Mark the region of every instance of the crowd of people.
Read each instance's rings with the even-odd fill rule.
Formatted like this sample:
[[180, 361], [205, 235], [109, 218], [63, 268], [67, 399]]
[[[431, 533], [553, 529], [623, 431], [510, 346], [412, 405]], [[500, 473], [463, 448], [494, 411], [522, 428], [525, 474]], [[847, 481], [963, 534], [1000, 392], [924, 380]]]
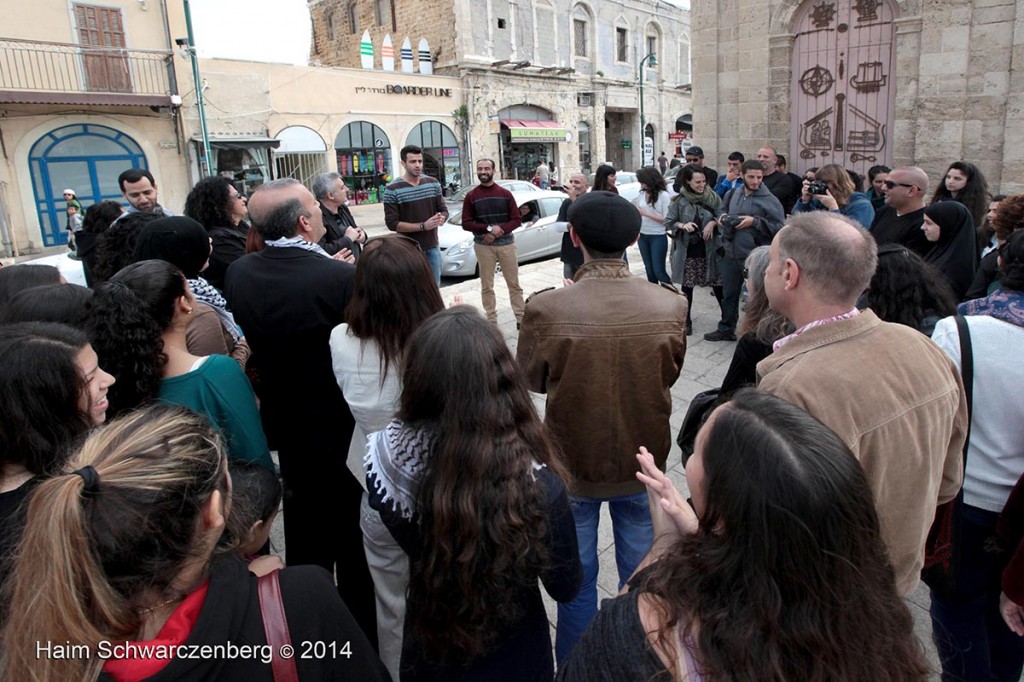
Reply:
[[[1017, 680], [1024, 663], [1024, 363], [1024, 195], [991, 197], [976, 165], [954, 162], [933, 194], [922, 169], [873, 167], [867, 181], [833, 163], [796, 177], [770, 146], [751, 159], [734, 151], [720, 176], [692, 146], [669, 188], [664, 164], [639, 170], [640, 195], [632, 203], [617, 194], [614, 167], [569, 176], [561, 212], [565, 285], [524, 298], [515, 267], [514, 232], [525, 220], [510, 193], [494, 184], [494, 161], [477, 160], [478, 186], [465, 197], [463, 223], [482, 263], [502, 264], [519, 330], [514, 351], [497, 328], [493, 270], [485, 283], [484, 312], [441, 298], [437, 228], [448, 218], [438, 183], [422, 173], [422, 149], [402, 148], [403, 173], [383, 194], [386, 236], [369, 239], [346, 206], [347, 188], [338, 174], [270, 181], [245, 198], [229, 178], [207, 177], [193, 187], [179, 216], [160, 205], [157, 181], [146, 169], [128, 169], [118, 179], [125, 201], [89, 205], [74, 237], [89, 287], [65, 283], [56, 268], [26, 263], [0, 270], [0, 678], [41, 680], [284, 679], [435, 680], [924, 680], [933, 674], [906, 600], [923, 579], [931, 591], [932, 635], [946, 680]], [[722, 309], [708, 342], [738, 341], [723, 386], [686, 416], [685, 491], [668, 478], [674, 386], [686, 361], [695, 289], [710, 286]], [[599, 524], [606, 503], [612, 520], [618, 596], [599, 603]], [[647, 278], [632, 277], [624, 253], [638, 242]], [[287, 563], [269, 540], [281, 506]], [[554, 643], [542, 591], [558, 604]], [[541, 417], [530, 392], [544, 397]]]

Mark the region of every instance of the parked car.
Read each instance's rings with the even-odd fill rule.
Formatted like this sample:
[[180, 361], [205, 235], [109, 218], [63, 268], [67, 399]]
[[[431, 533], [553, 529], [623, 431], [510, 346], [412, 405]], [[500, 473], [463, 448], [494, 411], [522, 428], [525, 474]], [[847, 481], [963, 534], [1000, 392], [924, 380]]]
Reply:
[[[514, 192], [519, 191], [543, 191], [538, 187], [526, 180], [502, 179], [498, 179], [494, 182], [504, 188]], [[471, 190], [478, 185], [474, 185], [461, 189], [445, 199], [446, 204], [450, 211], [455, 210], [461, 210], [465, 198]]]
[[70, 253], [59, 253], [61, 254], [51, 255], [22, 262], [23, 264], [34, 265], [48, 265], [56, 267], [66, 282], [72, 284], [87, 286], [84, 269], [82, 262], [70, 257]]
[[[511, 190], [518, 206], [529, 203], [538, 217], [532, 224], [519, 227], [513, 232], [517, 249], [518, 263], [525, 262], [557, 255], [560, 251], [562, 233], [556, 229], [555, 224], [560, 207], [566, 197], [563, 193], [535, 189], [531, 190]], [[474, 276], [479, 274], [478, 264], [473, 246], [473, 235], [462, 229], [462, 210], [456, 210], [450, 215], [449, 220], [437, 229], [442, 261], [441, 271], [443, 276]]]
[[[637, 181], [636, 174], [632, 172], [624, 171], [619, 170], [616, 174], [616, 187], [626, 184], [634, 183]], [[590, 185], [592, 186], [596, 177], [596, 173], [591, 173], [589, 176]]]

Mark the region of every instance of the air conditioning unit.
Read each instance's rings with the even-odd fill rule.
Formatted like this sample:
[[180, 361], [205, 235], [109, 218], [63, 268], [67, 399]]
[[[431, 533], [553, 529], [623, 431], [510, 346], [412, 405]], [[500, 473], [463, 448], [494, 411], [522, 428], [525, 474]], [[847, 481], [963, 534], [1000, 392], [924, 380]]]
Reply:
[[588, 107], [592, 106], [592, 94], [582, 94], [578, 96], [578, 106], [583, 107]]

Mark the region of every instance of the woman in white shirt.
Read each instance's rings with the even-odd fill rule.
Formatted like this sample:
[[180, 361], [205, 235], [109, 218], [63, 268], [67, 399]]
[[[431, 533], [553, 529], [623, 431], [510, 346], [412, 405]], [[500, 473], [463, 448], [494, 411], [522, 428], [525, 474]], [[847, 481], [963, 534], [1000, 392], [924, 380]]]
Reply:
[[[361, 461], [365, 453], [367, 435], [384, 428], [396, 413], [401, 393], [401, 363], [407, 341], [419, 325], [444, 307], [431, 270], [416, 241], [402, 236], [390, 236], [370, 241], [363, 249], [356, 271], [354, 292], [346, 314], [346, 322], [333, 329], [330, 341], [334, 374], [356, 422], [350, 447], [349, 462], [355, 455]], [[405, 614], [405, 593], [408, 580], [408, 563], [406, 555], [383, 524], [378, 513], [369, 507], [364, 493], [361, 512], [364, 547], [376, 593], [379, 654], [394, 679], [399, 680], [398, 674]]]
[[637, 173], [637, 179], [641, 185], [641, 192], [634, 202], [642, 217], [641, 229], [638, 244], [648, 280], [653, 283], [663, 282], [671, 285], [671, 280], [666, 269], [668, 242], [664, 222], [670, 201], [664, 178], [655, 167], [643, 167]]

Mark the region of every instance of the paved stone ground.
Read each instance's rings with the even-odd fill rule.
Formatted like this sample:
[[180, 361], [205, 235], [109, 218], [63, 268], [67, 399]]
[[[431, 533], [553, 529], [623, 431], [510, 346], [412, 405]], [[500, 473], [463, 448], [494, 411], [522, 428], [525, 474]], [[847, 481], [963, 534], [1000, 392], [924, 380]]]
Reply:
[[[709, 288], [695, 291], [693, 316], [694, 333], [689, 339], [683, 370], [672, 390], [673, 410], [670, 422], [674, 442], [668, 460], [668, 475], [681, 490], [688, 491], [680, 451], [674, 441], [692, 397], [699, 392], [719, 386], [727, 371], [735, 346], [734, 342], [709, 342], [703, 339], [703, 333], [715, 330], [720, 310]], [[619, 590], [610, 517], [605, 506], [601, 516], [598, 541], [600, 566], [598, 590], [600, 600], [614, 596]], [[520, 283], [527, 295], [544, 288], [562, 286], [562, 264], [556, 258], [520, 266]], [[915, 630], [925, 647], [933, 667], [937, 669], [938, 662], [931, 639], [931, 628], [928, 611], [930, 601], [927, 589], [922, 584], [906, 601], [914, 616]], [[465, 279], [443, 278], [441, 292], [446, 303], [451, 304], [458, 295], [464, 303], [482, 309], [479, 282], [476, 278]], [[498, 275], [495, 284], [498, 307], [498, 325], [514, 353], [518, 336], [503, 279]], [[357, 223], [371, 236], [388, 233], [383, 224], [383, 210], [378, 204], [351, 207]], [[639, 251], [634, 247], [626, 252], [633, 275], [644, 277], [644, 271]], [[544, 594], [554, 638], [555, 603]], [[275, 547], [284, 547], [279, 522], [275, 528]], [[544, 411], [544, 396], [534, 395], [535, 402], [542, 416]]]

